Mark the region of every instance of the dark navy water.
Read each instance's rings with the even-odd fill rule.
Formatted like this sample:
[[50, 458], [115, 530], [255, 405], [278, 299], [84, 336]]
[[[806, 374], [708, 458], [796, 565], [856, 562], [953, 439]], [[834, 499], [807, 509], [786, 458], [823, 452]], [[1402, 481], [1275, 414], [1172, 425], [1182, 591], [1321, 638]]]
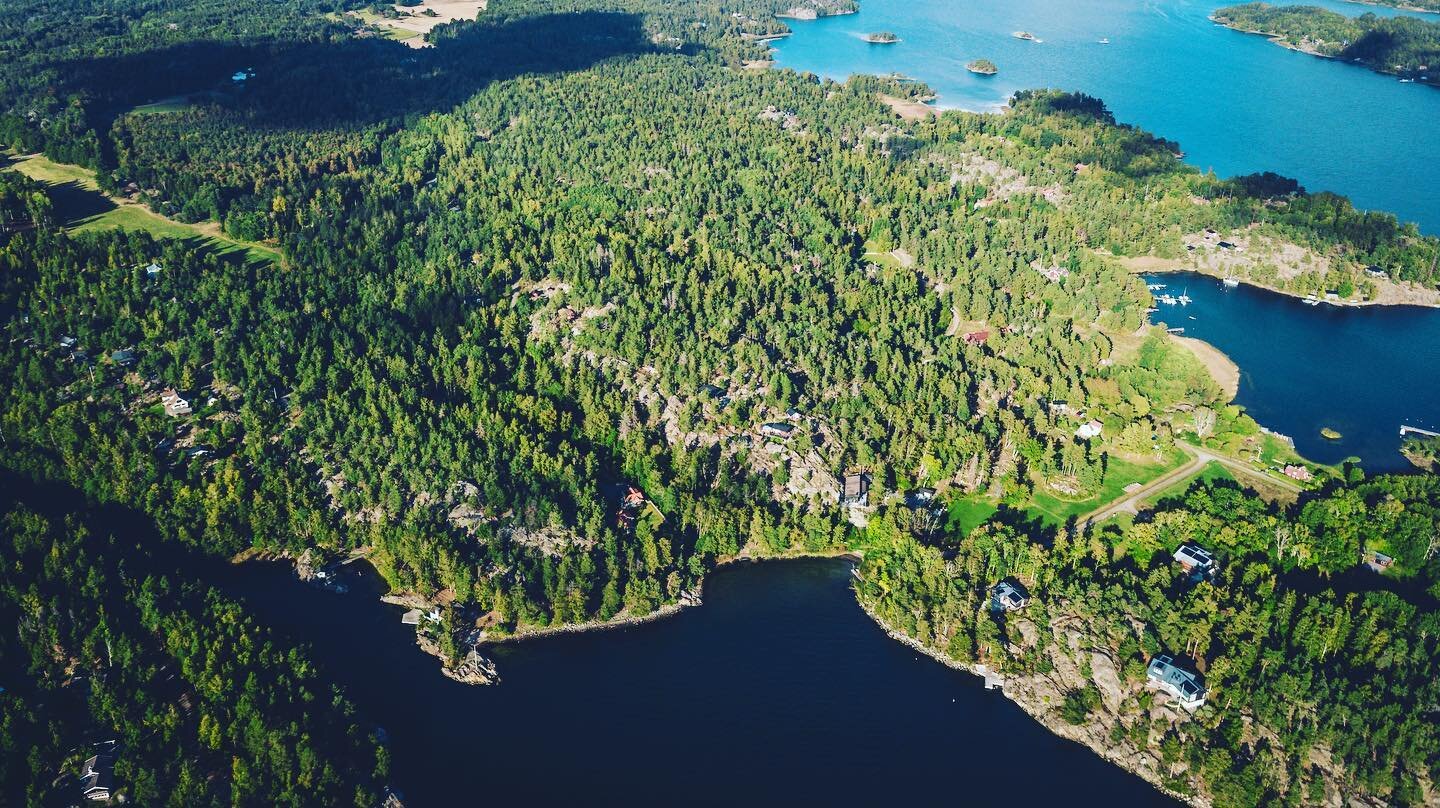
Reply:
[[[1045, 87], [1082, 91], [1102, 98], [1120, 119], [1180, 143], [1190, 163], [1226, 176], [1269, 170], [1296, 178], [1310, 190], [1330, 190], [1350, 196], [1360, 207], [1390, 211], [1432, 233], [1440, 232], [1440, 165], [1433, 139], [1440, 116], [1440, 90], [1383, 76], [1362, 67], [1301, 54], [1211, 23], [1207, 18], [1224, 0], [862, 0], [859, 14], [790, 24], [794, 36], [775, 43], [779, 65], [842, 80], [855, 73], [884, 74], [896, 72], [922, 80], [939, 92], [939, 106], [983, 110], [999, 108], [1017, 89]], [[1347, 14], [1403, 12], [1331, 0], [1305, 0]], [[992, 78], [969, 74], [963, 65], [982, 56], [996, 62], [1001, 72]], [[864, 32], [892, 30], [904, 41], [894, 45], [870, 45], [859, 38]], [[1034, 33], [1041, 44], [1014, 39], [1017, 29]], [[1440, 15], [1420, 15], [1440, 22]]]
[[[1217, 279], [1191, 273], [1150, 276], [1146, 282], [1168, 284], [1166, 291], [1186, 291], [1193, 301], [1189, 306], [1161, 306], [1152, 319], [1185, 329], [1185, 335], [1205, 340], [1225, 352], [1242, 370], [1237, 400], [1259, 423], [1294, 438], [1299, 453], [1318, 462], [1334, 463], [1355, 455], [1369, 472], [1413, 469], [1399, 452], [1401, 423], [1440, 431], [1440, 310], [1417, 307], [1368, 307], [1308, 306], [1298, 299], [1247, 286], [1228, 289]], [[1341, 432], [1341, 440], [1326, 440], [1318, 432], [1326, 426]]]
[[413, 646], [413, 630], [399, 624], [400, 609], [379, 604], [372, 593], [329, 594], [299, 583], [279, 566], [246, 565], [228, 587], [279, 627], [314, 644], [314, 655], [326, 671], [340, 680], [363, 714], [386, 729], [393, 754], [392, 777], [412, 806], [467, 805], [885, 805], [906, 804], [1175, 805], [1148, 785], [1078, 745], [1057, 738], [972, 676], [944, 667], [891, 640], [857, 607], [849, 587], [849, 563], [810, 560], [727, 567], [707, 580], [704, 605], [665, 620], [621, 630], [539, 639], [493, 649], [504, 682], [494, 687], [471, 687], [441, 677], [437, 662]]

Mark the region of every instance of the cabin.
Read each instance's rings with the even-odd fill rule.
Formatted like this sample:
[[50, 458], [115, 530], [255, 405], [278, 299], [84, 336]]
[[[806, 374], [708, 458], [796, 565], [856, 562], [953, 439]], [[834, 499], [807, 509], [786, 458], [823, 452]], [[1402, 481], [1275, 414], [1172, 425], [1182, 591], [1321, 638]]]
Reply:
[[190, 402], [182, 397], [172, 388], [167, 388], [161, 395], [161, 402], [166, 414], [172, 417], [177, 417], [190, 414], [192, 410]]
[[1098, 420], [1090, 420], [1078, 428], [1074, 434], [1076, 438], [1083, 440], [1090, 440], [1099, 437], [1103, 434], [1103, 426]]
[[1362, 555], [1362, 564], [1373, 572], [1380, 574], [1384, 573], [1394, 564], [1394, 559], [1386, 554], [1367, 549]]
[[1282, 473], [1295, 480], [1302, 482], [1310, 482], [1313, 478], [1313, 474], [1306, 466], [1292, 464], [1288, 464], [1283, 467]]
[[1223, 240], [1218, 242], [1217, 246], [1222, 249], [1227, 250], [1232, 250], [1237, 246], [1233, 243], [1228, 241]]
[[110, 354], [110, 360], [117, 365], [127, 367], [135, 364], [136, 360], [136, 355], [134, 351], [128, 349], [116, 350]]
[[1197, 674], [1179, 666], [1170, 655], [1162, 654], [1152, 659], [1147, 668], [1147, 680], [1156, 688], [1171, 695], [1182, 707], [1193, 712], [1205, 703], [1206, 690], [1200, 682]]
[[1006, 581], [1001, 581], [991, 588], [991, 611], [999, 611], [1012, 612], [1021, 610], [1028, 606], [1030, 599], [1027, 593], [1019, 586]]
[[1068, 415], [1071, 411], [1068, 401], [1058, 400], [1048, 402], [1048, 409], [1050, 413], [1057, 415]]
[[77, 337], [69, 336], [62, 336], [59, 341], [59, 347], [66, 350], [70, 350], [76, 347], [78, 343]]
[[145, 271], [148, 278], [154, 278], [163, 272], [163, 267], [159, 264], [155, 262], [151, 262], [145, 267]]
[[844, 506], [858, 506], [863, 507], [868, 505], [868, 494], [871, 483], [870, 475], [865, 473], [852, 473], [844, 476], [840, 500], [840, 504]]
[[804, 414], [798, 409], [794, 408], [790, 408], [785, 413], [786, 419], [790, 421], [799, 421], [804, 418]]
[[84, 762], [80, 776], [80, 783], [82, 795], [87, 799], [94, 801], [110, 801], [112, 791], [113, 759], [108, 755], [96, 755], [89, 758]]
[[1366, 275], [1373, 278], [1384, 278], [1388, 277], [1386, 272], [1378, 266], [1374, 265], [1370, 265], [1365, 270]]
[[762, 425], [760, 429], [761, 434], [767, 437], [771, 437], [778, 438], [783, 440], [791, 437], [795, 427], [791, 423], [777, 422], [770, 422]]
[[1179, 547], [1173, 554], [1174, 560], [1181, 565], [1186, 572], [1195, 576], [1204, 577], [1212, 573], [1215, 567], [1215, 560], [1211, 552], [1194, 543], [1187, 542]]
[[979, 330], [963, 334], [963, 339], [966, 344], [978, 346], [987, 343], [991, 333], [987, 330]]

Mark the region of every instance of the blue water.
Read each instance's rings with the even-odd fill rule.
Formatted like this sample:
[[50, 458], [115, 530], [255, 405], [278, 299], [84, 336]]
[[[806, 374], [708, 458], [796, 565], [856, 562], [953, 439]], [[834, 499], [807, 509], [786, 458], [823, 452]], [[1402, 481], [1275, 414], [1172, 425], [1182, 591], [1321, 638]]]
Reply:
[[[1185, 329], [1185, 335], [1207, 341], [1229, 355], [1242, 370], [1237, 400], [1261, 424], [1294, 438], [1298, 452], [1314, 460], [1331, 464], [1356, 455], [1369, 472], [1412, 469], [1399, 451], [1401, 423], [1440, 431], [1440, 310], [1412, 307], [1359, 308], [1304, 305], [1300, 300], [1245, 286], [1228, 290], [1215, 278], [1186, 273], [1149, 277], [1146, 282], [1168, 284], [1168, 290], [1185, 290], [1194, 301], [1188, 306], [1161, 306], [1154, 319]], [[1328, 426], [1343, 434], [1338, 442], [1322, 438], [1318, 430]]]
[[[860, 14], [790, 24], [795, 35], [775, 43], [778, 65], [841, 80], [855, 73], [886, 74], [896, 72], [925, 81], [939, 93], [939, 106], [996, 110], [1018, 89], [1044, 87], [1082, 91], [1102, 98], [1120, 119], [1180, 143], [1190, 163], [1225, 176], [1268, 170], [1294, 177], [1311, 190], [1330, 190], [1350, 196], [1360, 207], [1390, 211], [1432, 233], [1440, 233], [1440, 164], [1433, 138], [1440, 119], [1440, 90], [1377, 74], [1365, 68], [1301, 54], [1210, 23], [1208, 14], [1227, 3], [1213, 0], [862, 0]], [[1334, 0], [1306, 0], [1349, 15], [1402, 13]], [[964, 70], [966, 62], [984, 56], [1001, 68], [997, 76], [979, 77]], [[870, 45], [859, 38], [863, 32], [891, 30], [904, 40], [897, 45]], [[1038, 44], [1012, 38], [1013, 31], [1028, 30], [1044, 41]]]
[[449, 805], [719, 806], [1048, 805], [1174, 806], [1174, 801], [1080, 746], [1052, 735], [1001, 695], [983, 690], [979, 680], [936, 663], [891, 640], [859, 609], [849, 588], [850, 565], [837, 561], [810, 560], [735, 566], [715, 572], [705, 583], [705, 605], [662, 621], [623, 630], [536, 640], [493, 649], [503, 680], [497, 687], [470, 687], [441, 677], [437, 661], [414, 648], [414, 632], [399, 623], [400, 609], [380, 604], [369, 591], [336, 596], [301, 584], [281, 567], [236, 566], [226, 589], [245, 598], [263, 619], [313, 643], [312, 653], [325, 674], [340, 681], [366, 721], [383, 725], [393, 750], [391, 777], [413, 808]]

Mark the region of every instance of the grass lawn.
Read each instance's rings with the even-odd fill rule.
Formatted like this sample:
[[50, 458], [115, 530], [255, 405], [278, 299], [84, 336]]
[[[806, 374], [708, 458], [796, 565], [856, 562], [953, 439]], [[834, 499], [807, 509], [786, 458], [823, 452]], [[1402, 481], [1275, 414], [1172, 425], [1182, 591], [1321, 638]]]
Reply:
[[115, 228], [143, 230], [157, 237], [195, 242], [195, 246], [211, 249], [222, 254], [244, 254], [248, 259], [277, 264], [282, 260], [279, 251], [264, 244], [237, 241], [224, 235], [215, 223], [185, 224], [162, 216], [139, 204], [110, 198], [99, 189], [94, 172], [79, 166], [53, 162], [41, 154], [21, 157], [5, 156], [5, 168], [17, 171], [47, 185], [57, 214], [69, 231], [74, 233]]
[[1214, 461], [1205, 465], [1203, 469], [1197, 474], [1179, 481], [1144, 501], [1144, 507], [1151, 507], [1167, 499], [1182, 497], [1194, 484], [1202, 482], [1210, 482], [1222, 480], [1229, 481], [1236, 481], [1234, 475], [1222, 465]]
[[1039, 518], [1047, 525], [1058, 526], [1065, 524], [1071, 517], [1081, 516], [1122, 497], [1125, 486], [1137, 482], [1143, 483], [1156, 478], [1189, 462], [1189, 456], [1177, 448], [1161, 463], [1134, 463], [1112, 457], [1109, 461], [1105, 479], [1097, 493], [1083, 500], [1073, 500], [1059, 497], [1046, 492], [1036, 492], [1027, 510]]
[[965, 497], [958, 497], [950, 500], [948, 507], [947, 532], [963, 536], [985, 522], [998, 511], [998, 504], [982, 494], [978, 494]]
[[138, 106], [131, 110], [129, 114], [155, 114], [181, 111], [187, 109], [191, 106], [184, 96], [178, 96]]
[[893, 270], [902, 268], [900, 262], [891, 252], [885, 251], [879, 251], [878, 246], [873, 242], [867, 241], [865, 245], [864, 259], [884, 268]]

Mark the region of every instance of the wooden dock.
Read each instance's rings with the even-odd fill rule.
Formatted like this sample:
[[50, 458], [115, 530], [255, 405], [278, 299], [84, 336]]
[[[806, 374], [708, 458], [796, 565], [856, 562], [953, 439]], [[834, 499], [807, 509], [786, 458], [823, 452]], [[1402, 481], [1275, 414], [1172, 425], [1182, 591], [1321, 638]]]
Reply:
[[1425, 429], [1407, 425], [1401, 425], [1399, 431], [1400, 436], [1404, 437], [1411, 434], [1419, 435], [1425, 437], [1440, 437], [1440, 432]]

